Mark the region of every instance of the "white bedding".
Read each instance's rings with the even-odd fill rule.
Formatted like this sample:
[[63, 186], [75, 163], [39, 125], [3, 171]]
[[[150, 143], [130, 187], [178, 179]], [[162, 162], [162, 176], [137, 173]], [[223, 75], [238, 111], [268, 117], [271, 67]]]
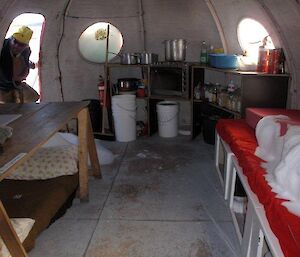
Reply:
[[258, 145], [255, 154], [256, 155], [267, 162], [262, 164], [262, 167], [266, 169], [267, 173], [266, 178], [268, 184], [272, 187], [272, 191], [276, 193], [278, 198], [286, 199], [287, 201], [282, 204], [292, 213], [300, 217], [300, 126], [290, 125], [287, 126], [287, 130], [285, 134], [281, 136], [280, 131], [281, 126], [278, 120], [288, 121], [288, 117], [279, 115], [281, 116], [268, 116], [260, 120], [256, 128], [256, 134]]

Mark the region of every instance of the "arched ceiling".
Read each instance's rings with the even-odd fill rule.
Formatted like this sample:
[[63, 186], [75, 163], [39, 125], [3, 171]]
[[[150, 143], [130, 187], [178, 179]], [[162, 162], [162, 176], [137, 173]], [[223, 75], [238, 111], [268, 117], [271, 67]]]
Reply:
[[[282, 1], [278, 0], [187, 0], [183, 1], [179, 0], [113, 0], [109, 1], [103, 0], [61, 0], [49, 1], [27, 0], [1, 0], [0, 5], [0, 32], [3, 39], [10, 23], [14, 17], [23, 12], [35, 12], [43, 14], [46, 19], [46, 27], [43, 45], [43, 62], [42, 75], [44, 96], [46, 100], [59, 100], [60, 76], [57, 65], [57, 58], [60, 58], [62, 69], [62, 83], [68, 99], [73, 100], [92, 97], [97, 94], [96, 84], [99, 73], [103, 73], [103, 66], [86, 62], [81, 57], [77, 48], [77, 40], [84, 29], [95, 22], [102, 21], [110, 22], [119, 28], [124, 37], [124, 43], [123, 52], [137, 52], [145, 50], [159, 54], [160, 60], [164, 60], [164, 49], [162, 41], [166, 39], [179, 38], [184, 38], [188, 41], [187, 56], [187, 61], [199, 61], [200, 45], [202, 40], [206, 40], [210, 44], [219, 47], [226, 42], [229, 53], [242, 53], [237, 40], [236, 27], [239, 21], [245, 17], [251, 17], [261, 22], [269, 32], [276, 45], [284, 48], [288, 58], [288, 65], [292, 75], [292, 106], [300, 109], [300, 98], [297, 87], [299, 79], [297, 72], [300, 68], [300, 58], [298, 48], [300, 44], [300, 12], [299, 1], [295, 0]], [[57, 48], [61, 39], [60, 49]]]

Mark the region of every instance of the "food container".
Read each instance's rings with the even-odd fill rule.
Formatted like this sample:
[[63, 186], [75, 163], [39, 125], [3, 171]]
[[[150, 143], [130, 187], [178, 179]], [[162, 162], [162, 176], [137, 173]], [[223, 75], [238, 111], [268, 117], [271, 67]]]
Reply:
[[152, 64], [158, 62], [158, 55], [153, 53], [142, 53], [140, 54], [141, 58], [140, 60], [142, 61], [139, 63], [144, 64]]
[[138, 86], [139, 79], [135, 78], [121, 78], [119, 79], [118, 80], [118, 88], [119, 92], [130, 91], [136, 90], [137, 88], [137, 84]]
[[171, 40], [166, 40], [164, 41], [165, 47], [165, 60], [168, 61], [185, 61], [186, 53], [186, 40], [182, 39], [175, 39]]
[[211, 66], [216, 68], [227, 69], [234, 69], [238, 68], [238, 60], [236, 55], [218, 54], [209, 54], [209, 61]]
[[137, 55], [134, 53], [124, 53], [120, 55], [121, 59], [121, 64], [137, 64]]

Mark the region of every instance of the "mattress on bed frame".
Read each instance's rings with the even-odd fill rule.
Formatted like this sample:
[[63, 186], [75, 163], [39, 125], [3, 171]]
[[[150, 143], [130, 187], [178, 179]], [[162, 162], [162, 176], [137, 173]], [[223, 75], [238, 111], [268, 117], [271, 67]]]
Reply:
[[35, 222], [29, 234], [23, 243], [23, 245], [26, 251], [30, 251], [34, 246], [36, 237], [52, 223], [56, 219], [63, 215], [67, 209], [71, 206], [78, 184], [78, 174], [73, 175], [63, 176], [45, 180], [33, 180], [29, 181], [21, 180], [3, 180], [0, 184], [0, 198], [10, 218], [31, 218], [35, 220]]

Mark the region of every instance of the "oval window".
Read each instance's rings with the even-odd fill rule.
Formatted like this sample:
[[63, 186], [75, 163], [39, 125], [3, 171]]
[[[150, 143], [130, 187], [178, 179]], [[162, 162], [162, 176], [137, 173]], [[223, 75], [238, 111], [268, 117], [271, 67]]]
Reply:
[[123, 38], [121, 32], [114, 26], [109, 23], [103, 22], [98, 22], [88, 27], [81, 35], [79, 39], [79, 50], [82, 55], [86, 60], [97, 63], [104, 63], [106, 59], [106, 51], [107, 51], [106, 47], [108, 42], [108, 61], [114, 58], [120, 51], [123, 44]]
[[237, 30], [238, 40], [243, 52], [245, 52], [247, 56], [251, 57], [251, 59], [257, 61], [258, 57], [258, 52], [259, 46], [263, 45], [265, 41], [265, 47], [268, 49], [274, 49], [274, 45], [272, 40], [267, 31], [262, 24], [253, 19], [248, 18], [244, 18], [239, 24]]

